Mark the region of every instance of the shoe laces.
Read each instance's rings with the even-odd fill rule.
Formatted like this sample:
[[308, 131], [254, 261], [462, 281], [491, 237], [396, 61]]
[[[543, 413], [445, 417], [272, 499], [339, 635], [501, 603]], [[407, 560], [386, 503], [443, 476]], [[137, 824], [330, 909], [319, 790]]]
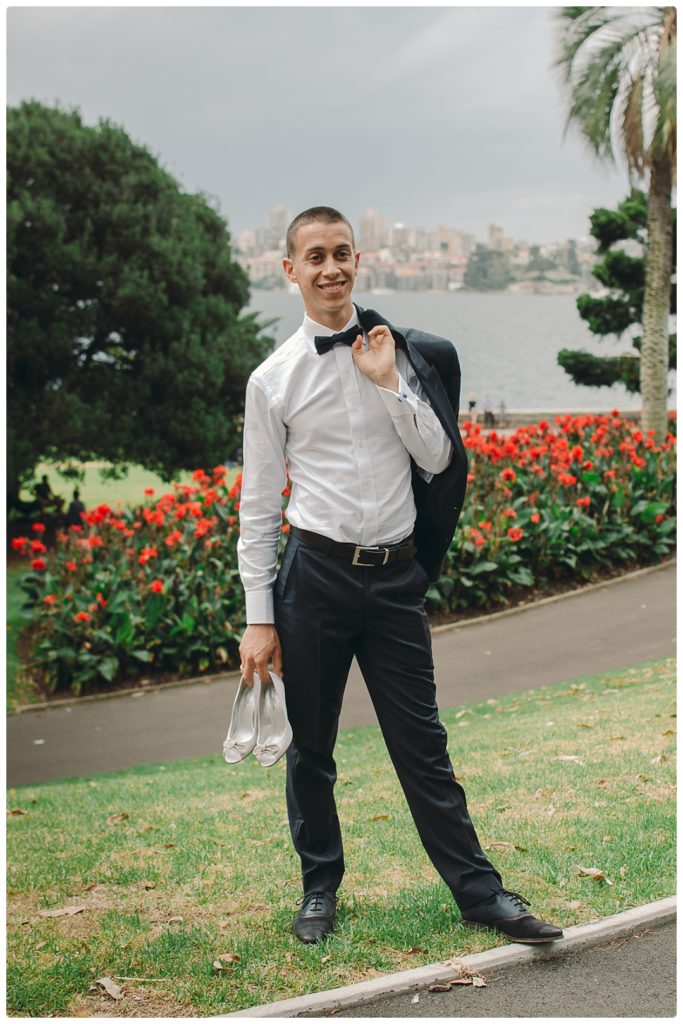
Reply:
[[305, 895], [296, 901], [298, 906], [301, 906], [305, 909], [309, 909], [315, 913], [319, 912], [323, 909], [324, 903], [324, 898], [333, 894], [323, 891], [315, 891]]
[[529, 907], [531, 905], [529, 901], [519, 893], [503, 889], [500, 894], [508, 897], [515, 901], [519, 909], [523, 911], [525, 907]]

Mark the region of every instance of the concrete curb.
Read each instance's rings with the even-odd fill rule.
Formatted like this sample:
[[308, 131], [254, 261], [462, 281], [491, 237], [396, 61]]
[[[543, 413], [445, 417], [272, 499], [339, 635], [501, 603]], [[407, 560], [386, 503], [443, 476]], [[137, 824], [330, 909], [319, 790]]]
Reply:
[[669, 922], [676, 917], [676, 897], [670, 897], [584, 925], [575, 926], [565, 930], [564, 939], [542, 946], [526, 946], [516, 943], [471, 955], [392, 974], [324, 992], [315, 993], [233, 1012], [220, 1017], [283, 1018], [314, 1015], [322, 1011], [339, 1010], [372, 1002], [385, 996], [427, 988], [431, 984], [451, 979], [455, 976], [471, 975], [541, 959], [545, 960], [555, 958], [580, 947], [590, 947], [615, 937], [627, 935], [645, 927]]
[[[577, 588], [560, 594], [519, 605], [497, 612], [485, 614], [478, 617], [431, 627], [430, 632], [435, 635], [449, 631], [492, 621], [578, 596], [657, 572], [677, 564], [675, 556], [661, 563], [618, 576], [607, 580]], [[238, 670], [227, 671], [198, 677], [190, 677], [144, 687], [135, 687], [109, 693], [95, 694], [19, 706], [14, 709], [7, 716], [38, 712], [90, 702], [128, 697], [138, 697], [177, 687], [201, 684], [207, 685], [219, 681], [226, 681], [239, 678], [240, 674]]]

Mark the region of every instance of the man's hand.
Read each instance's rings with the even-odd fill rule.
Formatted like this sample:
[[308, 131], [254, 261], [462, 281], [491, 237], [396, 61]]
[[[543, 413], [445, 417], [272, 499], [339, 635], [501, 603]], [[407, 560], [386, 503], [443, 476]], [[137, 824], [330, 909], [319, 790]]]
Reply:
[[241, 659], [240, 669], [245, 682], [249, 685], [253, 685], [253, 676], [255, 671], [261, 680], [268, 680], [268, 663], [272, 661], [274, 671], [279, 677], [283, 675], [282, 655], [279, 638], [274, 626], [270, 624], [249, 624], [244, 633], [239, 647]]
[[357, 368], [378, 386], [397, 392], [398, 388], [398, 378], [395, 359], [395, 343], [392, 335], [387, 326], [379, 325], [368, 331], [368, 348], [364, 352], [362, 348], [362, 333], [357, 337], [352, 346], [353, 357]]

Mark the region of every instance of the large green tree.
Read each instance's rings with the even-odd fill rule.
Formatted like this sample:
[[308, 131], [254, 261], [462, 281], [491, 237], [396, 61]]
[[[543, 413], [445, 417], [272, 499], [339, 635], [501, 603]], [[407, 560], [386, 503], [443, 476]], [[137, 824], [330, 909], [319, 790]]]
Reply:
[[[591, 235], [597, 240], [599, 258], [593, 268], [593, 276], [608, 290], [608, 294], [601, 296], [583, 294], [577, 297], [578, 314], [586, 321], [591, 332], [599, 337], [620, 336], [630, 327], [642, 324], [645, 274], [644, 256], [628, 252], [617, 244], [624, 241], [637, 243], [635, 249], [646, 250], [647, 198], [642, 191], [634, 190], [615, 210], [597, 208], [591, 216]], [[614, 356], [600, 356], [581, 350], [562, 349], [558, 354], [558, 362], [577, 384], [598, 387], [622, 383], [630, 393], [640, 392], [640, 353], [642, 346], [642, 335], [630, 338], [635, 352]], [[676, 367], [676, 337], [672, 334], [669, 339], [669, 369]], [[676, 289], [672, 286], [670, 290], [670, 310], [675, 313]]]
[[575, 123], [597, 156], [613, 161], [616, 145], [623, 149], [631, 179], [648, 178], [647, 254], [644, 289], [642, 354], [640, 362], [640, 387], [643, 403], [643, 428], [654, 430], [657, 438], [662, 439], [666, 430], [669, 301], [671, 284], [672, 217], [671, 201], [676, 165], [676, 9], [672, 7], [565, 7], [559, 11], [561, 55], [559, 61], [571, 99], [568, 124]]
[[217, 464], [238, 454], [246, 376], [271, 348], [253, 314], [240, 314], [249, 297], [247, 277], [233, 258], [226, 223], [204, 196], [185, 193], [145, 147], [133, 143], [122, 129], [104, 120], [95, 127], [85, 126], [79, 114], [28, 102], [7, 111], [8, 331], [8, 498], [13, 499], [40, 459], [106, 460], [116, 465], [139, 463], [168, 477], [180, 469]]

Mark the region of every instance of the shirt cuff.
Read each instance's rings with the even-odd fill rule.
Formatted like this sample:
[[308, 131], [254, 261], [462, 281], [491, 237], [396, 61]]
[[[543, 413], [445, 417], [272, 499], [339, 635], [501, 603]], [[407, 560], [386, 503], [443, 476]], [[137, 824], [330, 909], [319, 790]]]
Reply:
[[410, 389], [400, 374], [397, 373], [398, 379], [398, 392], [378, 386], [378, 390], [387, 409], [392, 417], [399, 417], [408, 415], [413, 416], [417, 415], [418, 405], [418, 400], [416, 395]]
[[270, 588], [269, 590], [249, 591], [245, 591], [246, 613], [247, 624], [270, 624], [274, 623], [274, 609], [273, 592]]

